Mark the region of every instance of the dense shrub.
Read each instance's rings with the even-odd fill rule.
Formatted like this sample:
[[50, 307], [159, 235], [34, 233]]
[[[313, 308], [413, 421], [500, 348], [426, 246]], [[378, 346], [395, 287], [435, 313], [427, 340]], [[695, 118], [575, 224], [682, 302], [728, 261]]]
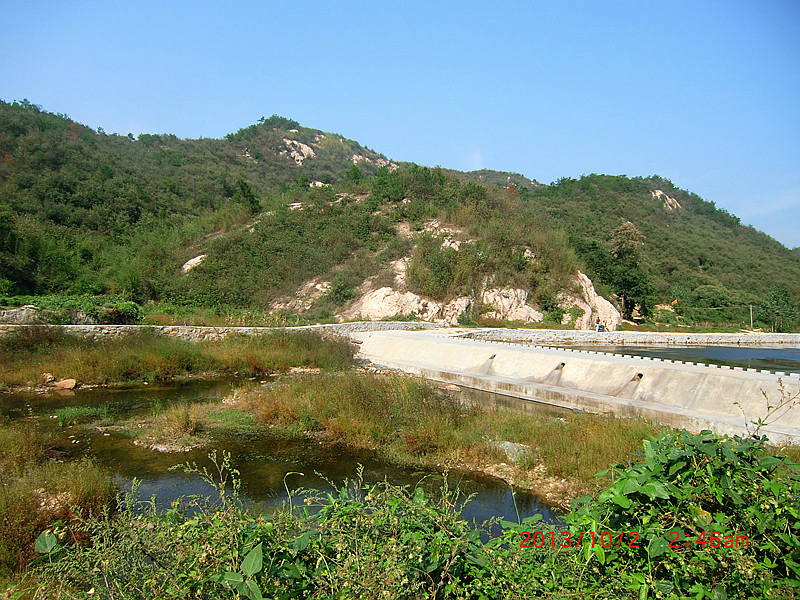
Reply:
[[267, 518], [245, 512], [237, 500], [238, 483], [225, 460], [207, 478], [219, 490], [219, 499], [188, 498], [177, 502], [164, 514], [156, 514], [153, 504], [126, 498], [119, 519], [88, 519], [84, 528], [91, 545], [62, 547], [53, 533], [40, 535], [39, 550], [53, 560], [38, 571], [40, 586], [55, 597], [86, 598], [328, 598], [332, 597], [391, 598], [666, 598], [792, 598], [798, 584], [800, 475], [796, 463], [766, 453], [763, 440], [720, 437], [707, 432], [695, 436], [684, 431], [666, 434], [645, 443], [642, 462], [613, 468], [614, 483], [595, 499], [584, 499], [565, 517], [566, 529], [542, 527], [540, 514], [518, 523], [503, 522], [504, 533], [483, 543], [480, 529], [473, 529], [461, 519], [452, 495], [433, 500], [421, 490], [347, 483], [338, 493], [294, 495], [288, 506]]

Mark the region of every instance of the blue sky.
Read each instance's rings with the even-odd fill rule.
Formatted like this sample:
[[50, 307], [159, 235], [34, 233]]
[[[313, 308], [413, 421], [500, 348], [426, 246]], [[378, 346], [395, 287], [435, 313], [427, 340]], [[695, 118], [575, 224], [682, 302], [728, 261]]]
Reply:
[[0, 34], [0, 98], [7, 101], [25, 99], [95, 128], [118, 133], [173, 133], [181, 137], [220, 137], [274, 113], [295, 119], [305, 126], [340, 133], [394, 159], [464, 170], [487, 168], [517, 172], [545, 183], [589, 173], [660, 175], [726, 209], [790, 247], [800, 246], [800, 4], [796, 0], [720, 1], [433, 2], [150, 2], [33, 1], [4, 5]]

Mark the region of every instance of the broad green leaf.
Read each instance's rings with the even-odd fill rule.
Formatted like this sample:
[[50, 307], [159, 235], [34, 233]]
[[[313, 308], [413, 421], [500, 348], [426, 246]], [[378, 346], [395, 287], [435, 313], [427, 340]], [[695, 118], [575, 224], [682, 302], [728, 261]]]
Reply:
[[712, 600], [727, 600], [728, 596], [726, 591], [722, 586], [718, 586], [712, 589]]
[[650, 543], [648, 549], [648, 556], [651, 558], [655, 558], [665, 553], [669, 547], [669, 541], [661, 537], [655, 537]]
[[656, 590], [664, 594], [670, 594], [674, 589], [674, 585], [668, 581], [660, 580], [655, 583]]
[[306, 531], [301, 535], [295, 538], [290, 541], [290, 547], [296, 552], [301, 552], [307, 548], [311, 540], [315, 533], [314, 531]]
[[670, 467], [668, 471], [668, 475], [671, 476], [676, 472], [684, 468], [685, 468], [686, 464], [688, 464], [684, 461], [680, 461], [675, 463]]
[[615, 493], [613, 489], [609, 489], [600, 493], [597, 500], [599, 504], [605, 502], [610, 499], [615, 495]]
[[502, 520], [501, 519], [500, 524], [504, 529], [510, 529], [515, 530], [521, 527], [521, 524], [513, 522], [506, 520]]
[[263, 600], [262, 592], [258, 586], [254, 581], [246, 581], [245, 585], [247, 589], [247, 596], [253, 600]]
[[37, 553], [44, 554], [50, 554], [58, 545], [58, 538], [49, 530], [45, 530], [37, 537], [34, 548]]
[[632, 504], [632, 500], [624, 495], [618, 494], [612, 498], [613, 502], [623, 508], [629, 508]]
[[232, 584], [235, 583], [241, 583], [245, 580], [242, 574], [237, 572], [227, 571], [223, 576], [226, 581]]
[[709, 456], [716, 456], [716, 446], [713, 442], [709, 443], [704, 442], [704, 443], [699, 444], [698, 449], [703, 453]]
[[543, 515], [539, 513], [537, 513], [529, 517], [522, 519], [522, 523], [525, 524], [533, 524], [538, 522], [542, 520], [543, 519]]
[[772, 456], [763, 456], [759, 461], [759, 468], [764, 469], [769, 469], [775, 467], [781, 463], [780, 459]]
[[724, 457], [730, 461], [735, 463], [738, 462], [738, 458], [736, 454], [729, 448], [727, 444], [722, 446], [722, 452]]
[[260, 543], [250, 551], [242, 562], [241, 567], [242, 572], [248, 577], [252, 577], [257, 573], [261, 571], [262, 567], [263, 554], [262, 553], [262, 544]]
[[657, 498], [668, 499], [670, 498], [669, 494], [663, 484], [659, 482], [655, 481], [651, 481], [646, 484], [642, 487], [642, 492], [647, 494], [651, 500]]
[[620, 490], [622, 494], [626, 495], [640, 490], [641, 488], [640, 484], [634, 479], [628, 479], [623, 482]]
[[605, 551], [601, 545], [597, 544], [594, 548], [594, 553], [595, 555], [598, 559], [601, 564], [605, 564]]

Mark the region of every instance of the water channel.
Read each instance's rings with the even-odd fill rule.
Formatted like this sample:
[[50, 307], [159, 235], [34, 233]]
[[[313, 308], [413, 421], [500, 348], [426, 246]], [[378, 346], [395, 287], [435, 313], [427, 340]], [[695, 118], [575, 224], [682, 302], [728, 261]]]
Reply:
[[[354, 480], [361, 464], [364, 484], [374, 484], [384, 481], [401, 486], [421, 485], [431, 497], [439, 497], [444, 481], [443, 473], [401, 468], [376, 461], [366, 453], [357, 453], [323, 446], [312, 440], [297, 441], [272, 437], [262, 431], [249, 430], [212, 437], [209, 447], [182, 453], [166, 453], [135, 445], [125, 434], [78, 426], [61, 429], [53, 415], [57, 408], [68, 406], [108, 407], [108, 421], [121, 420], [150, 413], [155, 405], [165, 408], [176, 402], [221, 400], [237, 386], [230, 382], [197, 382], [189, 384], [129, 389], [76, 390], [62, 394], [0, 394], [0, 415], [4, 420], [35, 419], [38, 427], [51, 428], [66, 440], [65, 448], [72, 457], [88, 456], [112, 474], [121, 489], [130, 489], [134, 478], [140, 482], [139, 493], [142, 500], [155, 496], [160, 507], [168, 507], [173, 500], [184, 495], [214, 495], [214, 490], [199, 477], [170, 467], [189, 462], [211, 466], [208, 456], [210, 450], [231, 452], [233, 466], [241, 472], [242, 491], [245, 501], [267, 511], [283, 505], [288, 498], [286, 489], [309, 488], [331, 492], [348, 480]], [[486, 476], [452, 471], [447, 474], [447, 487], [452, 490], [458, 488], [462, 500], [471, 495], [462, 512], [463, 518], [480, 523], [494, 517], [515, 521], [540, 512], [547, 523], [559, 523], [559, 518], [556, 512], [531, 493], [511, 488], [500, 480]]]

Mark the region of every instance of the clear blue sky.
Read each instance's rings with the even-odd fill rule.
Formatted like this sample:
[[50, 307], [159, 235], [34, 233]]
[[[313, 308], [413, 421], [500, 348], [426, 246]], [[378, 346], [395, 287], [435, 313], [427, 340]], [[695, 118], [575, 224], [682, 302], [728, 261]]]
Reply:
[[274, 113], [295, 119], [305, 126], [340, 133], [394, 159], [464, 170], [487, 168], [517, 172], [544, 182], [591, 173], [662, 176], [726, 209], [790, 247], [800, 246], [800, 3], [795, 0], [715, 1], [433, 2], [205, 2], [201, 1], [73, 2], [43, 1], [5, 3], [0, 29], [0, 98], [7, 101], [25, 99], [95, 128], [118, 133], [173, 133], [181, 137], [220, 137]]

